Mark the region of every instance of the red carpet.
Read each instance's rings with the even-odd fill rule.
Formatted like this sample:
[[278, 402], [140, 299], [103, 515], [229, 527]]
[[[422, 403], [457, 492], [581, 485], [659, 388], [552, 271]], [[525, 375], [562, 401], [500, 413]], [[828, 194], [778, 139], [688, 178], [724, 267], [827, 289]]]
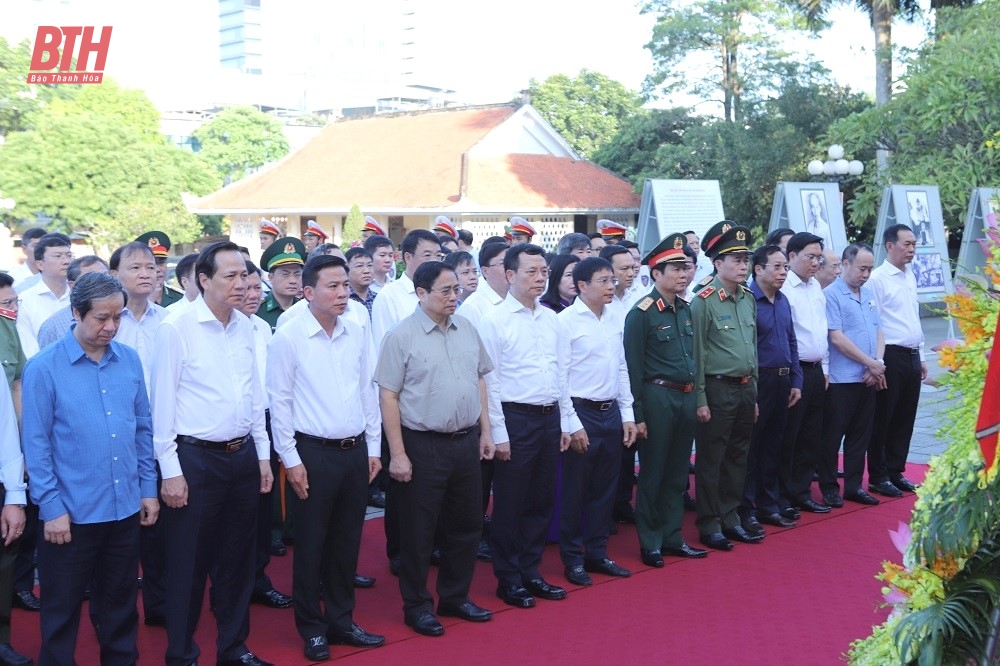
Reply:
[[[641, 564], [634, 529], [625, 525], [609, 544], [611, 558], [635, 572], [629, 579], [610, 579], [596, 574], [593, 588], [570, 588], [569, 599], [559, 602], [539, 601], [535, 609], [521, 610], [504, 606], [495, 596], [495, 582], [490, 565], [479, 563], [471, 595], [474, 601], [496, 612], [492, 623], [472, 624], [444, 617], [446, 636], [426, 639], [403, 625], [398, 587], [386, 564], [381, 519], [366, 522], [360, 572], [379, 578], [375, 589], [358, 591], [355, 620], [368, 630], [388, 636], [387, 646], [367, 651], [331, 645], [332, 656], [354, 663], [563, 663], [682, 662], [686, 664], [838, 664], [850, 643], [884, 620], [889, 611], [879, 608], [880, 584], [874, 578], [883, 559], [900, 560], [886, 532], [909, 519], [914, 500], [913, 494], [869, 508], [852, 503], [825, 515], [804, 514], [796, 529], [767, 528], [768, 536], [762, 545], [738, 544], [732, 553], [712, 552], [707, 559], [690, 561], [667, 557], [665, 569], [651, 569]], [[283, 666], [306, 665], [291, 610], [274, 610], [253, 606], [249, 647], [264, 658]], [[40, 639], [36, 614], [14, 610], [12, 643], [22, 653], [37, 656]], [[140, 626], [140, 664], [162, 664], [166, 640], [164, 630]], [[98, 649], [84, 608], [76, 659], [81, 664], [99, 664]], [[201, 664], [214, 664], [214, 618], [205, 608], [197, 638], [202, 650]], [[291, 557], [274, 558], [268, 572], [279, 590], [290, 593]], [[552, 583], [567, 586], [556, 546], [547, 548], [542, 573]], [[684, 533], [690, 544], [698, 544], [693, 513], [686, 514]], [[922, 480], [926, 466], [909, 465], [908, 478]]]

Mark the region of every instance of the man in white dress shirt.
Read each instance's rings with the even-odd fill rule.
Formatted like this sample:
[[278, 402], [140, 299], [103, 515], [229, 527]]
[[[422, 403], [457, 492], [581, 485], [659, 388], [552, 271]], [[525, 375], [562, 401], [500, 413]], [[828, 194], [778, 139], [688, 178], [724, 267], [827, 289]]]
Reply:
[[[293, 567], [293, 590], [296, 627], [305, 643], [304, 654], [309, 660], [329, 659], [329, 642], [350, 644], [356, 647], [374, 647], [384, 643], [384, 637], [366, 632], [353, 622], [355, 578], [369, 482], [381, 468], [380, 453], [381, 419], [373, 377], [375, 362], [363, 329], [343, 317], [349, 297], [347, 264], [340, 257], [324, 256], [309, 260], [303, 272], [304, 297], [309, 303], [307, 311], [276, 332], [268, 353], [268, 383], [275, 448], [285, 466], [294, 494], [297, 535]], [[339, 407], [330, 411], [319, 394]]]
[[560, 397], [562, 433], [570, 435], [570, 450], [563, 454], [560, 529], [560, 553], [568, 581], [578, 585], [592, 585], [589, 573], [598, 572], [610, 576], [627, 577], [632, 573], [608, 557], [607, 546], [623, 448], [630, 447], [635, 442], [636, 430], [633, 416], [630, 383], [622, 339], [624, 325], [619, 319], [620, 313], [610, 307], [614, 289], [614, 271], [609, 261], [591, 256], [579, 262], [573, 268], [573, 278], [579, 297], [558, 315], [558, 351], [560, 382], [569, 388]]
[[[826, 298], [816, 276], [823, 251], [822, 239], [812, 233], [800, 232], [790, 237], [787, 244], [789, 271], [780, 292], [789, 300], [803, 380], [801, 398], [788, 410], [780, 469], [781, 495], [779, 502], [779, 513], [787, 522], [801, 518], [798, 509], [821, 514], [830, 511], [830, 504], [817, 502], [813, 498], [811, 488], [818, 461], [820, 440], [819, 434], [823, 431], [825, 397], [827, 384], [828, 344], [826, 306]], [[836, 503], [838, 499], [831, 495], [830, 501]]]
[[53, 233], [40, 238], [34, 248], [34, 258], [42, 277], [40, 281], [30, 288], [20, 293], [21, 302], [17, 322], [17, 327], [25, 357], [30, 358], [39, 351], [37, 338], [41, 325], [53, 314], [69, 304], [70, 289], [67, 280], [67, 270], [72, 258], [72, 249], [69, 237], [63, 234]]
[[14, 280], [14, 287], [16, 292], [21, 293], [38, 282], [41, 278], [34, 255], [34, 247], [40, 238], [48, 233], [43, 229], [37, 227], [26, 230], [22, 235], [21, 249], [25, 256], [24, 262], [12, 269], [9, 273]]
[[254, 572], [254, 548], [259, 501], [257, 494], [271, 490], [270, 444], [265, 427], [264, 400], [254, 356], [254, 338], [251, 323], [238, 309], [246, 296], [247, 272], [245, 260], [235, 243], [221, 242], [207, 246], [200, 254], [195, 268], [201, 295], [189, 308], [169, 315], [158, 329], [152, 375], [152, 404], [155, 452], [163, 478], [161, 496], [165, 504], [164, 525], [167, 544], [167, 665], [197, 663], [200, 651], [193, 638], [202, 608], [206, 578], [212, 572], [217, 626], [217, 664], [225, 666], [268, 664], [247, 649], [245, 641], [249, 633], [249, 608]]
[[559, 452], [569, 447], [569, 436], [561, 431], [559, 404], [565, 385], [560, 384], [557, 353], [558, 327], [555, 313], [537, 303], [549, 279], [543, 249], [530, 243], [511, 246], [505, 256], [504, 265], [510, 290], [504, 301], [482, 319], [478, 330], [495, 369], [485, 376], [489, 407], [489, 416], [498, 458], [494, 476], [494, 507], [490, 538], [494, 571], [498, 581], [497, 596], [507, 604], [519, 608], [529, 608], [535, 605], [535, 597], [552, 600], [565, 599], [566, 591], [545, 581], [538, 571], [554, 506], [555, 483]]
[[921, 326], [915, 276], [910, 265], [915, 255], [917, 243], [915, 235], [907, 225], [895, 224], [884, 230], [883, 242], [887, 252], [886, 260], [874, 270], [868, 283], [874, 292], [885, 336], [885, 368], [886, 390], [877, 392], [873, 432], [868, 451], [869, 461], [869, 484], [877, 491], [892, 497], [899, 496], [904, 491], [913, 492], [917, 486], [903, 476], [919, 400], [921, 381], [927, 377], [927, 367], [924, 358], [924, 336]]
[[483, 278], [475, 292], [462, 302], [456, 313], [464, 317], [477, 327], [483, 316], [500, 304], [507, 295], [508, 285], [503, 264], [505, 254], [509, 247], [506, 243], [499, 241], [492, 241], [483, 245], [479, 252], [480, 272]]

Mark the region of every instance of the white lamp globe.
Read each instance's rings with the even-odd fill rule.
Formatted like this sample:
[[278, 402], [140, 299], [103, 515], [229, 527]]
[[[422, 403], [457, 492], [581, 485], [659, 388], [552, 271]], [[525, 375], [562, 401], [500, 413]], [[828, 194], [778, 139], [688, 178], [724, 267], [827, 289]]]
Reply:
[[829, 147], [828, 152], [828, 156], [833, 160], [838, 160], [843, 158], [845, 152], [843, 146], [838, 144], [834, 144]]
[[834, 160], [827, 160], [823, 165], [823, 173], [828, 176], [832, 176], [836, 175], [836, 164]]
[[849, 168], [849, 164], [848, 160], [844, 159], [838, 159], [835, 163], [835, 170], [838, 175], [847, 175]]
[[848, 165], [848, 173], [853, 176], [857, 176], [861, 175], [864, 171], [864, 165], [861, 161], [857, 160], [851, 160]]
[[807, 165], [807, 169], [810, 175], [814, 176], [818, 176], [823, 174], [823, 162], [819, 160], [811, 160]]

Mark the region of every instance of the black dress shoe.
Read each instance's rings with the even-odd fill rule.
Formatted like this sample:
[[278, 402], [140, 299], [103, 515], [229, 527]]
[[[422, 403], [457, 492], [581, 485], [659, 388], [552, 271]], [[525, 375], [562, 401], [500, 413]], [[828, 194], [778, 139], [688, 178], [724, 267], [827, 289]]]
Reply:
[[873, 506], [878, 505], [880, 501], [859, 487], [850, 493], [845, 493], [844, 498], [845, 500]]
[[633, 507], [627, 501], [614, 505], [613, 514], [613, 521], [624, 524], [635, 524], [635, 515]]
[[390, 573], [394, 576], [398, 577], [401, 565], [401, 561], [399, 556], [391, 557], [389, 563]]
[[741, 521], [743, 529], [752, 536], [759, 536], [763, 538], [765, 535], [765, 530], [755, 515], [751, 515]]
[[251, 602], [268, 607], [278, 609], [282, 609], [291, 607], [293, 603], [293, 598], [272, 588], [262, 593], [254, 593], [251, 598]]
[[404, 617], [404, 623], [412, 628], [418, 633], [422, 635], [434, 637], [443, 635], [445, 631], [444, 627], [430, 611], [423, 611], [411, 616]]
[[476, 552], [476, 559], [485, 562], [493, 562], [492, 552], [488, 541], [484, 540], [481, 540]]
[[742, 542], [742, 543], [753, 544], [761, 543], [764, 539], [764, 535], [753, 535], [747, 532], [742, 526], [738, 525], [731, 528], [723, 528], [722, 532], [723, 536], [731, 540]]
[[800, 512], [793, 507], [788, 506], [779, 510], [779, 514], [783, 517], [790, 520], [799, 520], [801, 516]]
[[386, 505], [385, 493], [381, 491], [377, 491], [369, 494], [368, 502], [368, 506], [379, 509], [385, 509]]
[[680, 547], [666, 547], [662, 549], [663, 553], [672, 556], [686, 558], [704, 558], [708, 556], [708, 551], [701, 549], [691, 547], [684, 542]]
[[268, 662], [260, 658], [251, 652], [248, 652], [236, 659], [222, 660], [217, 660], [217, 666], [275, 666], [270, 662]]
[[303, 652], [305, 657], [310, 661], [325, 661], [330, 659], [330, 655], [328, 642], [325, 636], [316, 636], [306, 640]]
[[823, 496], [824, 503], [833, 508], [842, 508], [844, 505], [844, 501], [839, 493], [834, 492], [832, 493], [828, 493]]
[[661, 568], [665, 565], [660, 550], [652, 550], [640, 549], [640, 554], [641, 560], [644, 565], [656, 568]]
[[440, 549], [436, 548], [432, 550], [430, 557], [430, 564], [433, 566], [440, 566], [441, 557], [441, 553]]
[[691, 496], [689, 492], [685, 491], [683, 498], [683, 503], [685, 511], [696, 511], [697, 507], [695, 501]]
[[565, 578], [572, 584], [580, 586], [590, 586], [594, 583], [591, 578], [586, 572], [583, 565], [577, 565], [565, 567], [564, 572]]
[[793, 520], [788, 519], [777, 512], [768, 514], [760, 512], [757, 516], [759, 521], [773, 526], [786, 528], [790, 527], [794, 527], [798, 524]]
[[497, 590], [497, 597], [501, 599], [505, 604], [518, 608], [531, 608], [535, 606], [535, 601], [527, 589], [519, 585], [504, 586], [500, 585]]
[[28, 657], [21, 654], [15, 651], [10, 643], [4, 643], [0, 645], [0, 663], [4, 666], [32, 666], [35, 662]]
[[590, 573], [600, 573], [608, 576], [617, 577], [629, 577], [633, 572], [617, 564], [611, 559], [605, 558], [602, 560], [585, 560], [584, 565], [584, 570]]
[[270, 548], [270, 552], [272, 556], [285, 556], [287, 552], [286, 546], [282, 539], [275, 539], [271, 541]]
[[369, 648], [381, 646], [386, 642], [384, 636], [367, 632], [357, 624], [352, 623], [350, 630], [346, 631], [331, 631], [327, 633], [327, 638], [330, 643], [348, 645], [361, 648]]
[[479, 606], [470, 600], [468, 600], [456, 606], [439, 602], [438, 610], [438, 614], [442, 616], [457, 617], [463, 620], [471, 622], [485, 622], [492, 619], [492, 613], [488, 610]]
[[890, 482], [887, 480], [876, 484], [869, 484], [868, 489], [870, 491], [887, 497], [894, 498], [903, 497], [903, 492]]
[[32, 590], [22, 590], [24, 591], [14, 592], [13, 605], [27, 611], [37, 612], [40, 611], [40, 599], [34, 594]]
[[[161, 615], [149, 615], [144, 617], [144, 625], [152, 627], [166, 627], [166, 620], [165, 616]], [[0, 659], [0, 665], [4, 662]]]
[[548, 583], [542, 577], [524, 582], [524, 587], [531, 595], [548, 600], [562, 600], [566, 598], [567, 594], [565, 589]]
[[795, 508], [803, 510], [808, 512], [822, 514], [830, 512], [831, 508], [825, 505], [817, 503], [813, 499], [809, 498], [809, 499], [798, 501], [794, 503]]
[[901, 491], [910, 492], [915, 492], [919, 486], [904, 477], [895, 478], [890, 480], [893, 485]]
[[699, 541], [704, 545], [716, 550], [727, 551], [733, 550], [734, 546], [723, 534], [718, 532], [700, 536]]
[[358, 573], [354, 573], [354, 582], [355, 588], [364, 589], [370, 588], [374, 586], [376, 582], [376, 578], [362, 575]]

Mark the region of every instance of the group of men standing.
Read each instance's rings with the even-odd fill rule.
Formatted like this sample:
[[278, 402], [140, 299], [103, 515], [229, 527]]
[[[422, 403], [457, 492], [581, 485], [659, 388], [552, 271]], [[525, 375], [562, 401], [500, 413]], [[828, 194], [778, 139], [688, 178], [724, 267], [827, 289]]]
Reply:
[[[630, 576], [607, 552], [623, 476], [631, 487], [635, 449], [640, 463], [634, 518], [642, 563], [662, 568], [664, 555], [703, 559], [709, 551], [687, 545], [681, 534], [691, 446], [696, 445], [695, 505], [701, 545], [722, 551], [764, 539], [762, 523], [790, 528], [804, 511], [826, 512], [846, 501], [879, 502], [861, 487], [866, 453], [870, 491], [890, 497], [915, 488], [903, 475], [921, 379], [926, 375], [913, 273], [914, 234], [899, 224], [884, 233], [888, 260], [874, 272], [872, 249], [854, 244], [843, 252], [843, 274], [823, 291], [816, 281], [823, 240], [806, 232], [753, 251], [749, 228], [720, 221], [698, 243], [714, 271], [692, 288], [698, 257], [686, 234], [671, 234], [640, 259], [653, 288], [633, 287], [638, 255], [614, 246], [625, 237], [622, 224], [603, 224], [600, 257], [584, 251], [570, 268], [575, 299], [558, 314], [538, 302], [550, 280], [548, 259], [528, 221], [512, 217], [507, 237], [485, 240], [476, 256], [484, 281], [466, 301], [455, 270], [441, 260], [443, 239], [458, 234], [448, 220], [409, 233], [400, 244], [405, 271], [395, 279], [357, 280], [370, 271], [385, 231], [372, 219], [364, 246], [344, 254], [319, 242], [311, 252], [296, 238], [268, 238], [261, 265], [270, 278], [270, 294], [261, 296], [261, 273], [232, 242], [213, 243], [177, 269], [186, 294], [168, 310], [154, 302], [165, 295], [157, 265], [170, 241], [155, 231], [115, 251], [110, 268], [66, 277], [72, 261], [69, 239], [41, 237], [33, 251], [42, 272], [22, 323], [23, 376], [7, 377], [20, 402], [0, 394], [0, 408], [21, 404], [21, 441], [31, 494], [44, 524], [39, 556], [44, 664], [72, 663], [82, 601], [87, 588], [104, 663], [136, 662], [137, 570], [142, 555], [146, 624], [167, 626], [167, 664], [196, 664], [201, 651], [193, 639], [210, 577], [219, 664], [268, 664], [248, 649], [250, 600], [264, 593], [278, 607], [292, 604], [307, 659], [329, 659], [331, 642], [374, 648], [386, 640], [361, 628], [352, 618], [360, 541], [370, 483], [386, 470], [386, 553], [399, 580], [404, 622], [421, 635], [441, 636], [439, 615], [484, 623], [492, 614], [468, 597], [477, 556], [492, 561], [500, 601], [520, 609], [567, 598], [567, 590], [544, 579], [539, 569], [550, 524], [555, 520], [565, 578], [574, 585], [592, 585], [591, 574]], [[295, 525], [292, 601], [264, 582], [276, 471], [272, 456], [282, 463]], [[8, 547], [24, 530], [22, 464], [15, 433], [5, 431], [0, 453], [6, 494], [2, 538]], [[57, 314], [60, 305], [72, 315], [54, 344], [36, 350], [42, 321]], [[426, 586], [431, 559], [438, 561], [437, 606]], [[837, 482], [838, 451], [844, 441], [844, 490]], [[822, 502], [810, 494], [818, 471]], [[483, 522], [492, 495], [490, 530]]]

